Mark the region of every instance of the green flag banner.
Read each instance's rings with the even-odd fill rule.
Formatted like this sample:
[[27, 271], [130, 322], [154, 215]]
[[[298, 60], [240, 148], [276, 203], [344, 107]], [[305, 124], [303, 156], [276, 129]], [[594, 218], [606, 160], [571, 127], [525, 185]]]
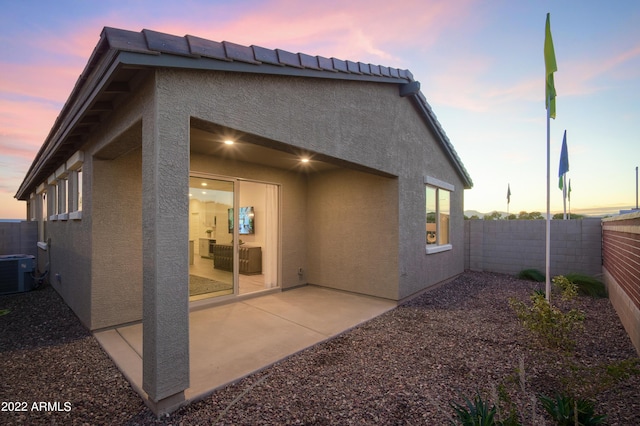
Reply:
[[554, 82], [554, 77], [553, 73], [557, 71], [557, 67], [553, 43], [550, 26], [550, 14], [547, 12], [545, 32], [544, 49], [544, 54], [546, 77], [545, 104], [551, 118], [556, 118], [556, 109], [555, 104], [556, 92]]

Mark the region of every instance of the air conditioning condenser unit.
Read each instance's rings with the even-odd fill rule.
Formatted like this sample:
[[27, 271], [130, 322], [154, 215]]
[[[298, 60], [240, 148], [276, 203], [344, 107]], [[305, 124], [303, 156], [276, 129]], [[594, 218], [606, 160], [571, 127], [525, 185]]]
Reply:
[[35, 256], [23, 254], [17, 254], [13, 255], [0, 255], [0, 294], [6, 294], [30, 291], [34, 288], [34, 274], [36, 262], [35, 261]]

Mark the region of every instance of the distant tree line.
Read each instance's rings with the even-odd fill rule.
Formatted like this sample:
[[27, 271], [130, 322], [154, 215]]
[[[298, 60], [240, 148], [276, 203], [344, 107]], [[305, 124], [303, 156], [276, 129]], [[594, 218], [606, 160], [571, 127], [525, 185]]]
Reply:
[[[478, 219], [487, 220], [543, 220], [545, 219], [541, 212], [533, 211], [535, 212], [530, 212], [522, 211], [517, 214], [510, 214], [507, 216], [503, 216], [499, 211], [493, 211], [492, 213], [486, 214], [481, 218], [477, 215], [473, 215], [470, 217], [464, 216], [464, 220], [480, 220]], [[580, 219], [584, 217], [583, 215], [573, 214], [568, 214], [568, 219]], [[557, 220], [563, 220], [563, 213], [558, 213], [554, 215], [553, 214], [552, 219]]]

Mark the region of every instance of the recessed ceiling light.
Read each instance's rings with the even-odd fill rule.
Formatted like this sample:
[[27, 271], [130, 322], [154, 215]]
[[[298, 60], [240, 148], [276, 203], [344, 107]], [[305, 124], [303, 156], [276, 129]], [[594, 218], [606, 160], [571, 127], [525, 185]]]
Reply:
[[207, 185], [207, 183], [206, 182], [202, 182], [201, 185], [201, 186], [206, 187]]
[[303, 163], [307, 163], [309, 162], [309, 158], [304, 157], [303, 159], [302, 157], [300, 161]]
[[224, 143], [228, 145], [230, 145], [234, 144], [234, 141], [232, 140], [225, 140]]
[[206, 191], [202, 191], [202, 194], [207, 194], [207, 192]]

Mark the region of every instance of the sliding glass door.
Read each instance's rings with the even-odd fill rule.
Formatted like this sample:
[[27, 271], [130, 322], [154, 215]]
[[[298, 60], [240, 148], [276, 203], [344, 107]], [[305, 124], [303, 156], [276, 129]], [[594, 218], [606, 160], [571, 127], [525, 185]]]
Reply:
[[190, 291], [190, 300], [194, 301], [214, 297], [251, 293], [279, 287], [279, 186], [273, 184], [235, 179], [215, 178], [195, 174], [190, 177], [189, 199]]
[[234, 257], [233, 232], [230, 227], [235, 201], [235, 182], [231, 180], [223, 180], [191, 176], [189, 190], [189, 271], [189, 281], [190, 301], [198, 300], [206, 298], [235, 294], [234, 265]]

